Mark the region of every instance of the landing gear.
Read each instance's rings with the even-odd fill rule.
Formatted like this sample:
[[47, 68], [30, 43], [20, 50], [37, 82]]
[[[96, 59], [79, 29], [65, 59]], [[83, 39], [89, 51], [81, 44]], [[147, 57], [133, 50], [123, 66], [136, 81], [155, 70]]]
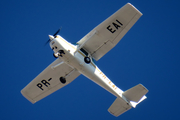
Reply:
[[53, 56], [56, 58], [58, 58], [58, 53], [53, 53]]
[[84, 59], [85, 63], [89, 64], [91, 61], [92, 60], [88, 57], [85, 57]]
[[56, 58], [60, 57], [58, 56], [63, 57], [63, 55], [61, 55], [66, 53], [62, 50], [60, 50], [56, 53], [53, 53], [53, 56]]
[[66, 79], [64, 77], [60, 77], [59, 79], [61, 83], [65, 84], [66, 83]]
[[61, 54], [59, 55], [64, 54], [66, 53], [62, 50], [57, 51]]

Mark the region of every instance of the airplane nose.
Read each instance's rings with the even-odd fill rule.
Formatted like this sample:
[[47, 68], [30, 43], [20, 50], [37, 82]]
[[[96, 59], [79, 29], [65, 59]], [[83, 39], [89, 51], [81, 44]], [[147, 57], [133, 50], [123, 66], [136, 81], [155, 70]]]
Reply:
[[50, 40], [53, 40], [54, 38], [54, 36], [50, 35], [49, 36]]

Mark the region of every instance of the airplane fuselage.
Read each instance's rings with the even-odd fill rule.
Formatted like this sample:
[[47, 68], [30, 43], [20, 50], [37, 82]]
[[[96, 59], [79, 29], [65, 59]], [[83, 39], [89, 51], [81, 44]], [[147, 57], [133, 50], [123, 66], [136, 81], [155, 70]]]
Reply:
[[[65, 53], [61, 55], [63, 56], [59, 56], [63, 61], [63, 62], [76, 69], [82, 74], [94, 82], [108, 91], [117, 97], [122, 97], [122, 95], [123, 91], [116, 86], [99, 68], [95, 65], [90, 55], [86, 53], [89, 53], [83, 49], [82, 51], [82, 49], [76, 52], [78, 46], [73, 45], [65, 40], [65, 39], [58, 35], [55, 39], [50, 42], [50, 46], [56, 54], [59, 50], [63, 50], [64, 52]], [[90, 63], [86, 63], [84, 60], [85, 57], [89, 56], [91, 62]]]

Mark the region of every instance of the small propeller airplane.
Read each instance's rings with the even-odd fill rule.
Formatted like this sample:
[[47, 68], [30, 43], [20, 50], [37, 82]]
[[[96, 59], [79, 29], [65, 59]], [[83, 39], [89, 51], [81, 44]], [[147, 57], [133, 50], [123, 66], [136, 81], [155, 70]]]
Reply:
[[63, 87], [70, 83], [75, 79], [81, 74], [82, 74], [97, 84], [117, 97], [113, 104], [109, 107], [108, 111], [113, 115], [117, 117], [128, 110], [134, 107], [145, 99], [147, 99], [145, 95], [148, 91], [141, 83], [125, 91], [123, 91], [114, 84], [96, 65], [93, 61], [94, 58], [97, 61], [102, 57], [116, 45], [129, 30], [137, 21], [143, 14], [131, 4], [128, 3], [100, 24], [87, 34], [81, 40], [77, 42], [77, 45], [74, 45], [65, 40], [64, 38], [59, 35], [57, 35], [60, 29], [53, 35], [49, 35], [49, 40], [46, 42], [49, 43], [51, 48], [54, 52], [54, 57], [58, 58], [45, 69], [34, 79], [23, 89], [21, 91], [22, 95], [31, 102], [34, 103]]

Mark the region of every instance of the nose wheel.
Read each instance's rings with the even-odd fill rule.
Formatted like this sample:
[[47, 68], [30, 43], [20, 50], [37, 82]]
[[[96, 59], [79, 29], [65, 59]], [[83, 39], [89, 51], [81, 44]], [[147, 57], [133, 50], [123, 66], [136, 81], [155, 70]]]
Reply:
[[62, 57], [64, 56], [62, 55], [66, 53], [62, 50], [60, 50], [56, 53], [53, 53], [53, 56], [56, 58], [60, 57], [58, 56]]
[[58, 53], [53, 53], [53, 56], [56, 58], [58, 58]]

